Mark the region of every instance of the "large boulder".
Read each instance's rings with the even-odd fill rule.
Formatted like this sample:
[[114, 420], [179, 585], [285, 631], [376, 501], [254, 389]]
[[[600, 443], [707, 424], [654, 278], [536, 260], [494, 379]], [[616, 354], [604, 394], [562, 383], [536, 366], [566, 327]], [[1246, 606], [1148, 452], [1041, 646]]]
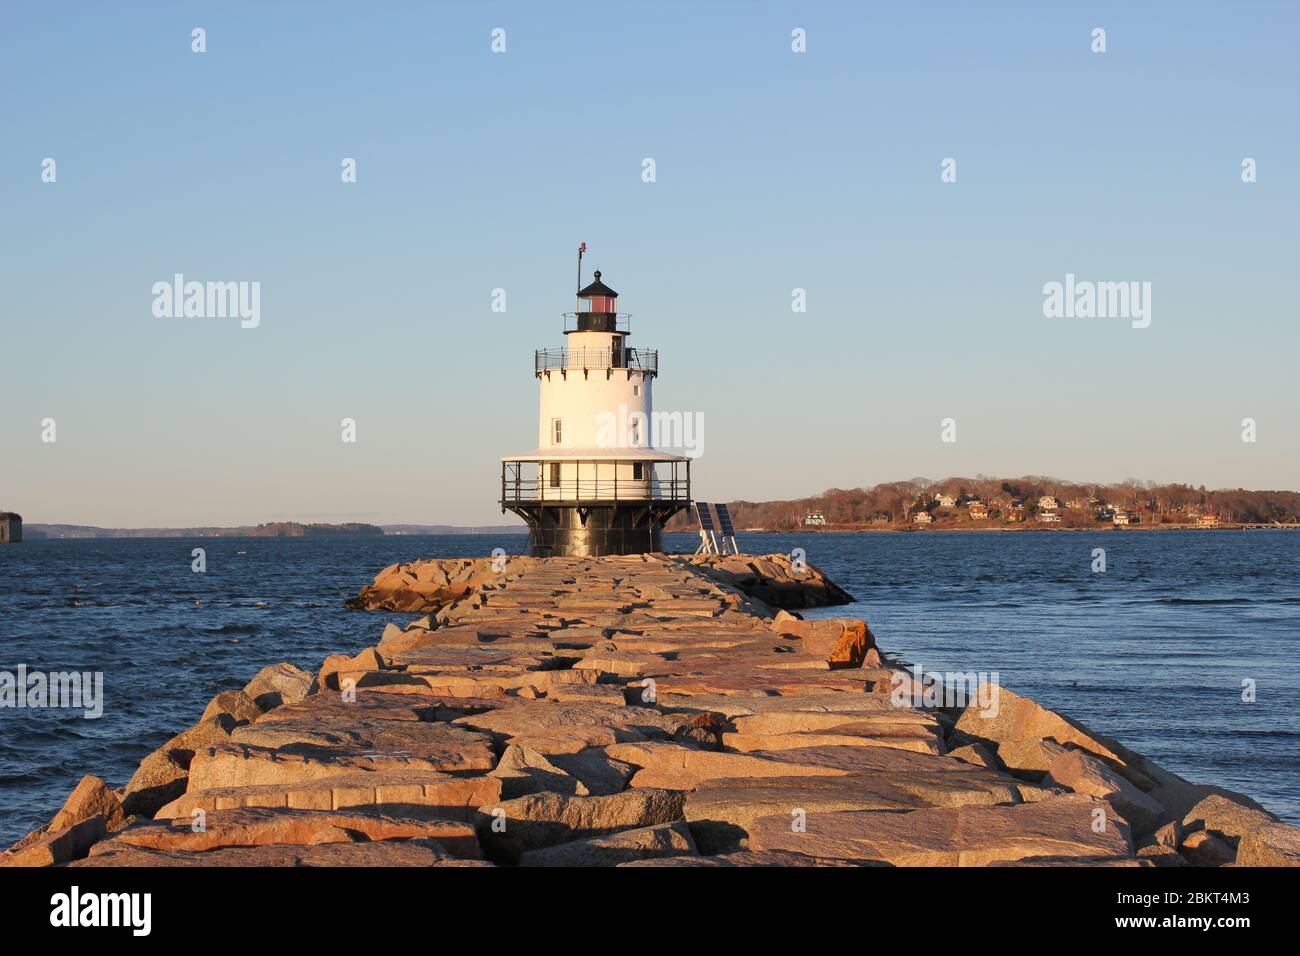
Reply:
[[887, 775], [865, 774], [827, 777], [726, 778], [702, 781], [685, 797], [684, 814], [697, 845], [703, 853], [716, 854], [732, 852], [743, 846], [754, 821], [767, 816], [790, 816], [795, 813], [833, 813], [853, 810], [891, 812], [910, 810], [928, 806], [920, 796], [896, 785]]
[[828, 746], [865, 746], [888, 747], [938, 755], [945, 752], [942, 737], [921, 726], [913, 724], [888, 724], [877, 721], [854, 722], [850, 719], [818, 731], [805, 731], [781, 734], [723, 733], [722, 742], [725, 747], [739, 752], [770, 751]]
[[366, 771], [284, 785], [257, 785], [193, 790], [158, 810], [156, 819], [191, 818], [195, 812], [251, 807], [326, 810], [353, 808], [373, 808], [374, 812], [400, 816], [432, 812], [440, 819], [471, 820], [477, 817], [479, 807], [500, 800], [502, 789], [500, 779], [484, 776], [460, 776], [426, 771], [408, 772], [382, 772]]
[[625, 741], [639, 741], [649, 737], [666, 738], [690, 729], [695, 721], [694, 715], [665, 713], [645, 707], [616, 706], [604, 703], [545, 701], [522, 701], [478, 714], [457, 718], [453, 724], [486, 732], [509, 743], [527, 746], [545, 755], [574, 753], [593, 747], [601, 747]]
[[1100, 798], [1111, 804], [1131, 825], [1134, 833], [1145, 834], [1153, 831], [1166, 815], [1165, 809], [1157, 802], [1139, 789], [1106, 764], [1082, 750], [1070, 749], [1060, 755], [1052, 762], [1046, 782], [1058, 784], [1075, 792]]
[[236, 728], [231, 733], [230, 742], [282, 750], [297, 745], [347, 750], [354, 749], [377, 755], [400, 754], [440, 758], [456, 765], [440, 769], [487, 770], [494, 765], [487, 735], [436, 721], [407, 721], [366, 716], [358, 708], [350, 718], [346, 709], [315, 718], [278, 721], [264, 721]]
[[1187, 835], [1179, 850], [1180, 854], [1194, 865], [1212, 867], [1227, 865], [1233, 862], [1236, 854], [1234, 848], [1225, 840], [1207, 830], [1200, 830]]
[[805, 651], [825, 659], [832, 668], [859, 668], [863, 665], [867, 652], [875, 647], [874, 638], [870, 632], [866, 621], [853, 619], [801, 620], [782, 612], [774, 619], [773, 627], [780, 635], [799, 638]]
[[489, 858], [517, 862], [524, 852], [620, 831], [683, 820], [684, 794], [658, 790], [634, 790], [608, 796], [592, 797], [569, 796], [555, 793], [537, 793], [480, 808], [477, 826], [480, 840]]
[[734, 777], [815, 776], [841, 776], [848, 772], [843, 770], [781, 762], [757, 755], [719, 752], [674, 743], [652, 742], [624, 743], [606, 747], [606, 753], [639, 769], [630, 782], [631, 786], [675, 790], [692, 790], [703, 780]]
[[[878, 698], [864, 695], [858, 700], [843, 694], [837, 694], [838, 702], [845, 710], [814, 709], [811, 705], [802, 710], [789, 708], [750, 714], [738, 714], [730, 719], [736, 733], [747, 735], [779, 735], [826, 731], [851, 725], [863, 728], [878, 727], [882, 734], [897, 733], [904, 729], [911, 732], [939, 735], [941, 724], [933, 715], [909, 709], [896, 709]], [[853, 709], [859, 703], [867, 705], [867, 709]], [[782, 698], [771, 698], [773, 702], [787, 700]], [[796, 705], [800, 698], [790, 698]]]
[[386, 656], [420, 649], [433, 645], [437, 638], [434, 630], [427, 627], [415, 626], [404, 629], [391, 623], [386, 625], [376, 649], [381, 655]]
[[1108, 738], [1096, 734], [1084, 725], [1046, 708], [1003, 687], [990, 685], [976, 702], [966, 707], [955, 722], [954, 731], [970, 741], [997, 744], [998, 759], [1011, 771], [1046, 773], [1060, 752], [1050, 744], [1084, 750], [1104, 761], [1141, 789], [1147, 791], [1159, 783], [1179, 780]]
[[982, 744], [966, 744], [948, 752], [947, 756], [976, 766], [994, 770], [998, 769], [997, 759]]
[[678, 821], [617, 832], [603, 836], [592, 837], [526, 852], [520, 856], [520, 866], [552, 866], [585, 867], [612, 866], [639, 860], [696, 854], [696, 850], [690, 831], [683, 822]]
[[114, 852], [125, 845], [168, 851], [204, 852], [223, 847], [280, 844], [297, 845], [421, 838], [434, 839], [455, 857], [478, 860], [481, 855], [474, 829], [468, 822], [443, 819], [427, 808], [406, 807], [398, 816], [363, 808], [327, 811], [259, 808], [246, 808], [206, 811], [199, 827], [196, 818], [139, 822], [92, 847], [92, 856]]
[[1283, 823], [1248, 797], [1217, 788], [1186, 810], [1180, 822], [1185, 835], [1179, 849], [1190, 861], [1203, 865], [1221, 865], [1232, 862], [1245, 866], [1300, 866], [1300, 829]]
[[120, 800], [101, 778], [91, 775], [85, 775], [74, 789], [61, 809], [50, 822], [48, 829], [52, 831], [66, 830], [95, 816], [103, 816], [106, 830], [115, 830], [123, 826], [124, 816]]
[[611, 756], [640, 768], [630, 782], [632, 787], [693, 790], [703, 782], [725, 778], [830, 778], [854, 775], [877, 777], [894, 800], [897, 794], [909, 794], [929, 806], [1012, 803], [1031, 798], [1027, 792], [1036, 789], [1007, 776], [943, 757], [886, 747], [824, 746], [743, 753], [713, 752], [671, 743], [644, 742], [619, 744], [605, 749]]
[[160, 807], [178, 798], [186, 790], [189, 771], [194, 755], [198, 750], [228, 739], [232, 730], [237, 726], [236, 721], [227, 714], [220, 714], [194, 726], [172, 738], [144, 758], [126, 786], [122, 800], [123, 811], [126, 815], [152, 817]]
[[1219, 786], [1195, 784], [1179, 779], [1175, 781], [1164, 783], [1148, 791], [1150, 796], [1165, 807], [1171, 817], [1181, 821], [1198, 804], [1209, 796], [1218, 795], [1235, 804], [1264, 812], [1262, 806], [1248, 796]]
[[1135, 852], [1136, 857], [1148, 861], [1158, 868], [1175, 868], [1189, 865], [1188, 859], [1181, 854], [1175, 849], [1157, 842], [1152, 842], [1138, 847]]
[[1132, 846], [1127, 825], [1112, 816], [1099, 833], [1094, 828], [1097, 810], [1106, 806], [1093, 798], [1074, 794], [1016, 806], [972, 806], [891, 813], [864, 811], [809, 813], [800, 821], [786, 814], [760, 818], [751, 825], [749, 846], [756, 850], [786, 850], [816, 856], [881, 861], [897, 866], [984, 866], [999, 862], [1021, 862], [1039, 858], [1059, 860], [1132, 857]]
[[1039, 779], [1049, 772], [1054, 762], [1068, 752], [1067, 748], [1053, 740], [1029, 737], [1003, 741], [997, 744], [996, 754], [997, 760], [1005, 769], [1014, 774], [1030, 779]]
[[314, 693], [295, 703], [286, 703], [264, 715], [258, 722], [259, 727], [268, 727], [275, 724], [311, 724], [337, 726], [345, 729], [355, 721], [366, 722], [377, 720], [410, 721], [443, 721], [465, 712], [457, 706], [457, 712], [444, 716], [443, 712], [449, 703], [459, 705], [460, 701], [451, 702], [409, 695], [393, 694], [375, 691], [356, 694], [355, 698], [347, 698], [337, 693]]
[[751, 867], [834, 867], [885, 866], [889, 864], [834, 858], [821, 858], [788, 851], [761, 851], [740, 850], [724, 854], [704, 856], [684, 855], [651, 858], [618, 864], [622, 867], [689, 867], [718, 868]]
[[1237, 866], [1300, 867], [1300, 828], [1279, 822], [1260, 823], [1243, 833], [1238, 844], [1235, 862]]
[[1276, 817], [1258, 807], [1240, 803], [1221, 794], [1210, 794], [1198, 802], [1185, 813], [1182, 819], [1183, 829], [1189, 833], [1201, 830], [1209, 831], [1226, 841], [1234, 849], [1243, 835], [1258, 827], [1279, 822]]
[[313, 677], [310, 673], [286, 661], [263, 668], [242, 690], [263, 711], [268, 711], [285, 704], [295, 703], [305, 698], [313, 685]]
[[[435, 559], [392, 565], [379, 572], [372, 584], [363, 588], [357, 596], [345, 602], [347, 608], [364, 610], [385, 610], [414, 613], [435, 612], [475, 592], [484, 584], [500, 580], [502, 574], [494, 569], [494, 558], [480, 559]], [[510, 564], [519, 565], [528, 560], [523, 558], [513, 558]]]
[[344, 680], [351, 679], [355, 685], [359, 682], [362, 676], [370, 672], [383, 670], [386, 666], [386, 662], [376, 649], [372, 647], [365, 649], [353, 656], [341, 655], [331, 655], [326, 658], [318, 675], [318, 681], [321, 688], [338, 691], [342, 689]]
[[[279, 747], [270, 747], [231, 742], [212, 746], [195, 755], [189, 771], [189, 790], [260, 785], [289, 785], [357, 772], [466, 771], [486, 771], [492, 769], [495, 759], [484, 737], [463, 733], [459, 739], [449, 734], [444, 741], [413, 746], [410, 751], [394, 750], [380, 752], [369, 750], [362, 746], [346, 747], [295, 744]], [[410, 725], [438, 727], [446, 725]]]
[[914, 723], [932, 727], [938, 724], [937, 718], [930, 714], [911, 709], [894, 707], [889, 699], [861, 693], [827, 692], [810, 691], [791, 696], [772, 696], [768, 688], [745, 694], [684, 694], [661, 689], [657, 699], [660, 707], [667, 711], [700, 714], [715, 713], [734, 722], [737, 730], [741, 729], [740, 719], [747, 718], [743, 726], [746, 732], [788, 733], [858, 720], [878, 720], [888, 723]]
[[1160, 826], [1151, 835], [1152, 843], [1171, 849], [1177, 849], [1184, 837], [1184, 831], [1180, 820], [1174, 819]]
[[263, 710], [254, 702], [253, 698], [240, 689], [220, 693], [210, 701], [200, 718], [200, 722], [214, 718], [220, 715], [228, 715], [237, 723], [254, 721], [263, 715]]
[[528, 746], [508, 745], [498, 763], [489, 775], [501, 779], [503, 797], [509, 799], [544, 791], [566, 794], [589, 795], [590, 791], [582, 782], [551, 762], [545, 755]]
[[0, 854], [0, 867], [46, 867], [64, 864], [85, 857], [92, 846], [107, 835], [104, 816], [97, 815], [61, 830], [47, 830], [22, 841], [15, 848]]
[[677, 560], [693, 565], [708, 576], [772, 608], [809, 608], [852, 603], [854, 598], [828, 578], [820, 569], [806, 562], [796, 563], [786, 554], [771, 554], [762, 556], [744, 555], [703, 555], [683, 556]]
[[274, 845], [225, 847], [199, 853], [176, 850], [161, 850], [120, 844], [109, 852], [79, 860], [71, 865], [75, 867], [235, 867], [246, 869], [276, 867], [382, 867], [479, 866], [488, 865], [481, 861], [456, 858], [432, 838], [373, 842], [331, 843], [316, 845]]
[[551, 763], [579, 781], [588, 794], [597, 796], [614, 794], [623, 791], [636, 771], [635, 767], [627, 763], [613, 758], [602, 748], [589, 748], [575, 753], [563, 754], [552, 754], [549, 759]]

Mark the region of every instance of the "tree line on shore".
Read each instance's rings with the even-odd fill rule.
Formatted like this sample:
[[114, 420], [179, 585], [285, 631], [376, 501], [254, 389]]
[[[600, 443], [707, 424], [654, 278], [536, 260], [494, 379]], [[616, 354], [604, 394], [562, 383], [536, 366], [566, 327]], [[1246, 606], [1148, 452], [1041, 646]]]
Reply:
[[[1109, 520], [1107, 509], [1120, 509], [1141, 519], [1133, 523], [1152, 525], [1195, 524], [1202, 515], [1216, 515], [1221, 523], [1296, 523], [1300, 518], [1300, 492], [1235, 489], [1209, 490], [1184, 484], [1161, 484], [1133, 479], [1111, 484], [1070, 482], [1036, 475], [1012, 479], [980, 476], [973, 478], [954, 477], [939, 481], [920, 478], [851, 489], [832, 488], [819, 495], [793, 500], [728, 502], [736, 527], [787, 531], [806, 526], [806, 519], [817, 515], [828, 526], [900, 525], [909, 523], [917, 511], [967, 516], [969, 503], [976, 500], [988, 508], [989, 516], [981, 525], [1031, 520], [1040, 512], [1040, 501], [1047, 497], [1059, 503], [1060, 527], [1087, 527]], [[693, 514], [679, 514], [669, 523], [668, 530], [693, 530], [697, 524]], [[937, 506], [936, 501], [952, 499], [953, 506]]]
[[315, 537], [349, 535], [384, 535], [384, 528], [370, 524], [355, 522], [338, 524], [290, 522], [263, 522], [255, 526], [172, 528], [105, 528], [94, 526], [55, 524], [35, 524], [27, 526], [26, 533], [31, 539], [50, 538], [148, 538], [171, 537]]

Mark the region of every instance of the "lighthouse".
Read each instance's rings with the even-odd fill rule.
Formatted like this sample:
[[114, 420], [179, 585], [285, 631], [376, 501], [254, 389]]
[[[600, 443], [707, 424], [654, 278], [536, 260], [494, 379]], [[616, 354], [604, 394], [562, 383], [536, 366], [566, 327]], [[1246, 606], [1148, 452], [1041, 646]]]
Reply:
[[[564, 347], [535, 350], [534, 374], [539, 384], [538, 447], [528, 453], [502, 457], [501, 508], [524, 517], [530, 530], [529, 549], [533, 556], [596, 556], [662, 551], [662, 527], [673, 514], [690, 508], [690, 459], [654, 449], [653, 385], [658, 376], [658, 350], [629, 347], [630, 315], [618, 311], [618, 295], [596, 270], [593, 282], [577, 291], [576, 312], [564, 313]], [[579, 285], [585, 243], [579, 250]]]

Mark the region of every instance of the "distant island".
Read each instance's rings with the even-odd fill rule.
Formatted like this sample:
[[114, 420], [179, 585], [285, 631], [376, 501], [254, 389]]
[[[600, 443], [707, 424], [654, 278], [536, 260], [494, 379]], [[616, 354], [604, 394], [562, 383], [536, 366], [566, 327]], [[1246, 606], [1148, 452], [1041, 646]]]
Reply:
[[57, 524], [30, 524], [25, 528], [28, 538], [164, 538], [195, 537], [313, 537], [336, 536], [381, 536], [385, 533], [383, 527], [361, 523], [328, 524], [289, 522], [269, 522], [254, 526], [178, 528], [107, 528], [92, 526]]
[[24, 530], [28, 539], [163, 538], [224, 537], [314, 537], [455, 534], [526, 534], [527, 528], [522, 524], [481, 526], [421, 525], [416, 524], [378, 525], [354, 522], [337, 524], [288, 522], [269, 522], [251, 526], [171, 528], [117, 528], [64, 524], [27, 524]]
[[[941, 481], [920, 478], [849, 490], [829, 489], [820, 495], [800, 499], [759, 502], [735, 501], [728, 503], [736, 527], [741, 531], [940, 530], [1070, 530], [1113, 528], [1187, 528], [1300, 527], [1300, 491], [1209, 490], [1181, 484], [1159, 484], [1134, 480], [1113, 484], [1080, 483], [1035, 476], [1010, 479], [979, 476], [973, 478], [952, 477]], [[669, 522], [667, 531], [693, 531], [698, 527], [694, 515], [682, 513]]]
[[223, 537], [319, 537], [448, 534], [524, 534], [527, 529], [523, 524], [467, 527], [446, 525], [426, 525], [406, 524], [381, 526], [354, 522], [338, 524], [287, 522], [269, 522], [251, 526], [172, 528], [109, 528], [79, 525], [34, 523], [25, 526], [25, 534], [30, 539], [166, 538]]

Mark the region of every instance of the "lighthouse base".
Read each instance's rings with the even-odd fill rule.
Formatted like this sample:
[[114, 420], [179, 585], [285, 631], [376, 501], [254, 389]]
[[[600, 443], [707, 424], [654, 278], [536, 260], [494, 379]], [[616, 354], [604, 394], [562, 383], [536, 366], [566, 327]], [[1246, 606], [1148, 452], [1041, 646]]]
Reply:
[[533, 556], [595, 556], [635, 554], [662, 551], [662, 528], [671, 516], [687, 506], [680, 502], [648, 500], [601, 503], [511, 503], [507, 509], [524, 518], [529, 527], [529, 553]]

